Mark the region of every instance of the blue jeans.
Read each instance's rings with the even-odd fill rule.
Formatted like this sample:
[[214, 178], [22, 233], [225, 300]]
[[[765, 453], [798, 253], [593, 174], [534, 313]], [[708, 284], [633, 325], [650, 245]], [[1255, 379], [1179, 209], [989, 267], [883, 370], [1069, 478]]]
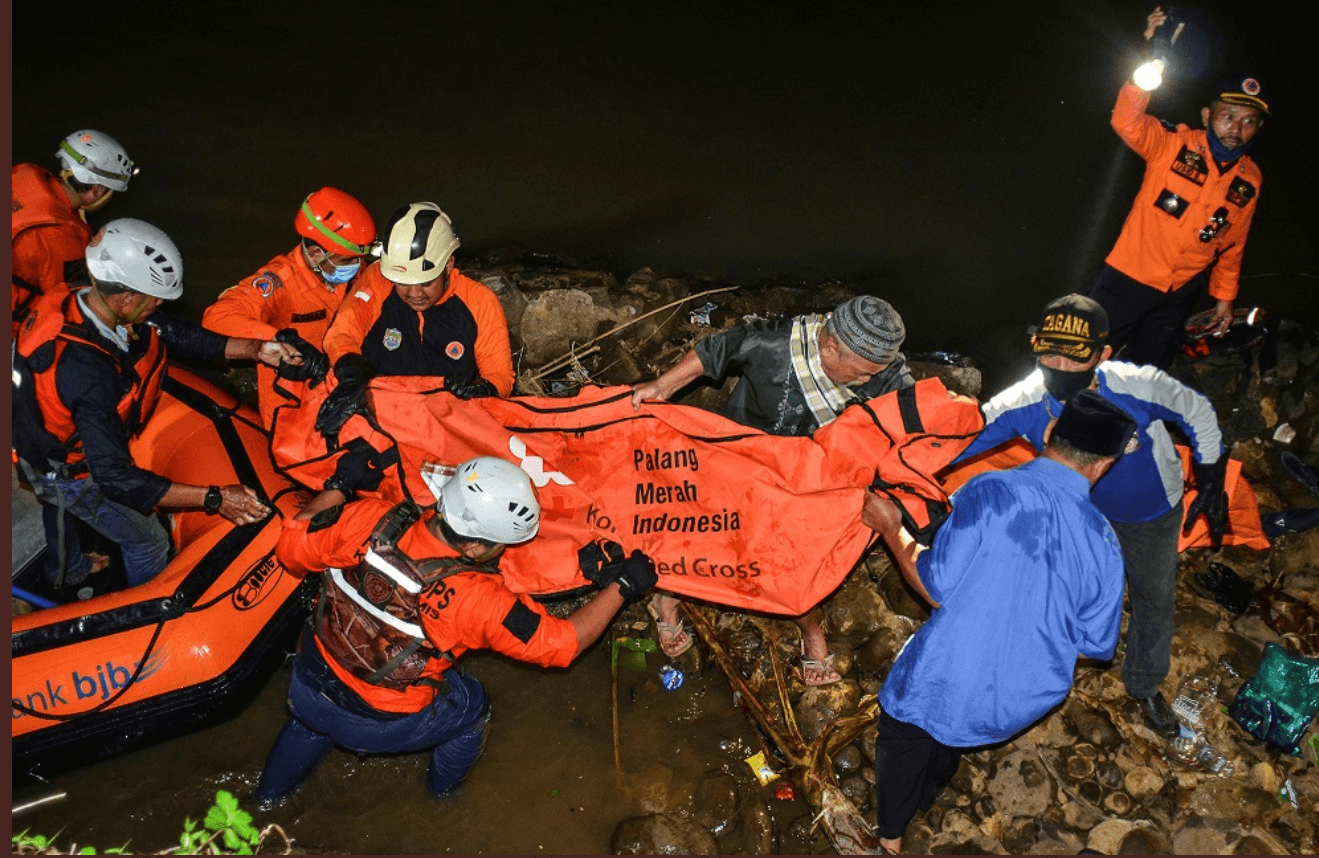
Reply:
[[[90, 476], [80, 479], [61, 479], [50, 474], [33, 476], [31, 485], [38, 499], [52, 507], [60, 507], [118, 545], [122, 554], [128, 586], [136, 586], [155, 578], [168, 564], [172, 547], [168, 533], [155, 514], [145, 514], [109, 499]], [[54, 515], [42, 518], [50, 523], [47, 527], [48, 554], [59, 550], [57, 536], [50, 528], [59, 520]], [[74, 550], [75, 557], [67, 558], [71, 575], [76, 575], [78, 559], [82, 552]]]
[[1175, 597], [1179, 532], [1182, 521], [1182, 508], [1179, 504], [1167, 513], [1150, 521], [1137, 523], [1111, 522], [1123, 552], [1130, 604], [1130, 613], [1125, 654], [1121, 674], [1128, 694], [1135, 699], [1154, 695], [1170, 668], [1170, 649], [1174, 631]]
[[481, 754], [491, 707], [481, 682], [452, 667], [444, 673], [447, 686], [425, 709], [407, 715], [374, 710], [334, 675], [316, 648], [309, 631], [304, 634], [294, 666], [289, 696], [290, 718], [276, 740], [265, 764], [255, 796], [262, 803], [286, 797], [308, 779], [333, 746], [363, 754], [388, 754], [432, 750], [426, 785], [432, 796], [442, 796], [459, 786]]

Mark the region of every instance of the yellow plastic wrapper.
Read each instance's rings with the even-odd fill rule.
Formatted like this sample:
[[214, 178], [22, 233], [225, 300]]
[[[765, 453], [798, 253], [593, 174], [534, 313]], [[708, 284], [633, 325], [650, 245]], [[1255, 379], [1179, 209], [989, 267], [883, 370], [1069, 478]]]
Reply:
[[750, 757], [746, 758], [745, 762], [749, 765], [757, 778], [762, 785], [767, 785], [781, 776], [773, 771], [769, 765], [765, 757], [765, 753], [761, 751]]

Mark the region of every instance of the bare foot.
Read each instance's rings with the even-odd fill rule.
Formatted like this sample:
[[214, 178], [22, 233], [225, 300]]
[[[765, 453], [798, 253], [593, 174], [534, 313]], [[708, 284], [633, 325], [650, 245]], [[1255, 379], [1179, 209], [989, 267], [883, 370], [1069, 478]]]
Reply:
[[880, 838], [879, 843], [885, 854], [895, 855], [901, 853], [901, 838], [890, 839]]
[[812, 661], [823, 662], [828, 656], [828, 644], [822, 628], [810, 612], [794, 620], [799, 627], [802, 637], [802, 653], [804, 658]]

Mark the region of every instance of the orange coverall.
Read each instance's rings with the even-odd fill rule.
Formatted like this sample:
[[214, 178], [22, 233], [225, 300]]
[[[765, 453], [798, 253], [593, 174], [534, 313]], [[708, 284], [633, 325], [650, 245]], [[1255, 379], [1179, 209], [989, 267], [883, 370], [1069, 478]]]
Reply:
[[[291, 327], [313, 346], [320, 348], [338, 307], [353, 284], [328, 284], [307, 266], [301, 246], [271, 260], [256, 273], [224, 291], [202, 314], [203, 327], [227, 336], [270, 340], [282, 329]], [[258, 396], [263, 425], [270, 426], [274, 408], [284, 400], [272, 393], [276, 375], [275, 368], [258, 363]], [[284, 385], [291, 388], [293, 383], [285, 381]]]
[[[359, 277], [342, 303], [323, 344], [332, 366], [346, 354], [375, 355], [376, 371], [382, 375], [445, 375], [402, 360], [392, 360], [388, 355], [422, 351], [431, 365], [443, 364], [446, 356], [456, 361], [470, 354], [481, 377], [493, 384], [502, 397], [511, 394], [515, 380], [507, 322], [500, 301], [489, 288], [453, 269], [448, 289], [436, 304], [420, 314], [408, 308], [396, 297], [387, 305], [396, 287], [384, 278], [376, 261]], [[451, 323], [475, 324], [475, 337], [451, 339]]]
[[[1212, 298], [1230, 301], [1236, 299], [1245, 244], [1257, 204], [1263, 176], [1249, 155], [1243, 155], [1223, 173], [1210, 153], [1206, 131], [1179, 124], [1174, 131], [1145, 112], [1151, 95], [1128, 82], [1120, 90], [1110, 123], [1126, 144], [1146, 161], [1145, 177], [1115, 246], [1105, 260], [1112, 268], [1159, 292], [1175, 291], [1212, 264], [1208, 292]], [[1227, 222], [1209, 242], [1201, 241], [1200, 234], [1220, 207], [1227, 210]]]

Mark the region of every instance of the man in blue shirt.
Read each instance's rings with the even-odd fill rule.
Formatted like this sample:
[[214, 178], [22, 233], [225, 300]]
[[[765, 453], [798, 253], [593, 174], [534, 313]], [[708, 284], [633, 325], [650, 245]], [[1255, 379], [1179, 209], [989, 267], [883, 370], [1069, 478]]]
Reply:
[[1060, 703], [1069, 692], [1078, 655], [1100, 660], [1112, 658], [1119, 632], [1123, 589], [1123, 560], [1112, 527], [1090, 500], [1090, 488], [1121, 457], [1136, 429], [1136, 420], [1100, 395], [1088, 390], [1075, 395], [1047, 429], [1043, 456], [1012, 470], [982, 473], [954, 494], [952, 513], [927, 551], [902, 528], [899, 510], [890, 500], [871, 495], [862, 519], [884, 537], [906, 581], [936, 609], [899, 654], [880, 692], [881, 714], [875, 753], [879, 837], [886, 852], [899, 852], [903, 832], [917, 808], [929, 809], [938, 790], [955, 774], [963, 750], [1008, 740]]
[[1178, 735], [1177, 720], [1158, 688], [1170, 670], [1170, 649], [1174, 629], [1178, 531], [1182, 524], [1183, 470], [1166, 424], [1180, 428], [1193, 446], [1198, 495], [1186, 517], [1187, 526], [1204, 512], [1216, 542], [1226, 522], [1227, 500], [1223, 487], [1226, 458], [1216, 414], [1207, 398], [1154, 367], [1110, 361], [1109, 320], [1104, 308], [1088, 297], [1072, 293], [1048, 304], [1031, 342], [1038, 369], [1021, 382], [1001, 392], [982, 407], [987, 427], [959, 458], [967, 459], [1019, 436], [1041, 450], [1047, 425], [1076, 391], [1089, 388], [1122, 408], [1138, 422], [1138, 432], [1126, 454], [1094, 489], [1091, 499], [1117, 532], [1125, 563], [1131, 613], [1121, 674], [1128, 695], [1138, 702], [1147, 724], [1168, 738]]

